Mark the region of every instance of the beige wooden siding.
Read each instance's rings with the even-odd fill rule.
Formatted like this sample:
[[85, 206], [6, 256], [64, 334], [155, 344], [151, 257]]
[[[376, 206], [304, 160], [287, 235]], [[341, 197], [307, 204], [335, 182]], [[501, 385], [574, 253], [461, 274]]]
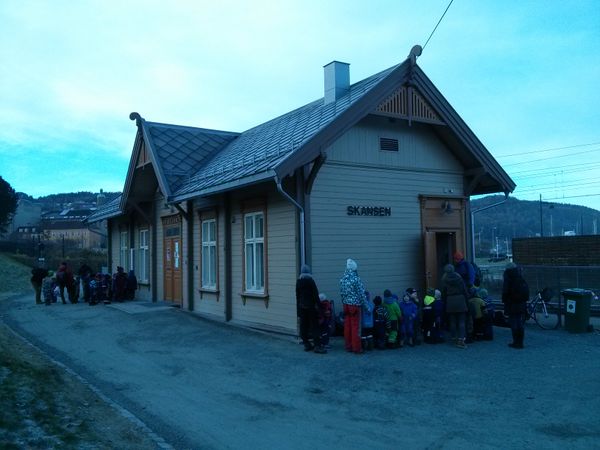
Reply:
[[156, 293], [156, 301], [164, 301], [164, 275], [163, 252], [164, 243], [163, 240], [163, 229], [161, 217], [172, 214], [170, 211], [163, 208], [165, 200], [163, 196], [158, 195], [155, 200], [156, 222], [156, 248], [153, 257], [156, 261], [156, 267], [157, 273], [155, 278], [157, 286]]
[[246, 297], [245, 305], [242, 297], [243, 287], [243, 272], [242, 245], [243, 216], [240, 206], [241, 198], [237, 197], [233, 209], [235, 221], [232, 225], [232, 277], [233, 283], [232, 322], [255, 327], [278, 330], [294, 334], [296, 333], [295, 281], [297, 276], [296, 212], [295, 207], [281, 197], [275, 189], [269, 189], [268, 192], [256, 192], [256, 196], [267, 197], [267, 231], [268, 285], [268, 308], [263, 298]]
[[[328, 161], [341, 161], [349, 163], [410, 169], [450, 171], [462, 172], [462, 167], [458, 160], [449, 152], [441, 141], [430, 130], [430, 125], [415, 123], [409, 127], [404, 121], [398, 120], [392, 123], [388, 118], [370, 116], [351, 129], [336, 141], [327, 151]], [[389, 138], [398, 140], [399, 151], [384, 151], [379, 149], [379, 138]]]
[[[359, 274], [373, 295], [381, 295], [384, 289], [388, 288], [397, 293], [411, 286], [420, 288], [424, 281], [424, 267], [419, 194], [458, 195], [463, 191], [461, 166], [436, 137], [428, 132], [426, 127], [412, 127], [396, 126], [388, 130], [385, 120], [376, 119], [367, 121], [352, 129], [327, 151], [328, 160], [317, 176], [311, 197], [312, 262], [314, 276], [320, 291], [335, 299], [339, 309], [339, 279], [343, 274], [347, 257], [357, 260]], [[391, 216], [351, 216], [347, 214], [347, 206], [391, 207]], [[379, 135], [399, 139], [400, 152], [383, 152], [379, 150]], [[381, 121], [383, 130], [372, 125]]]
[[[194, 290], [194, 312], [203, 315], [209, 316], [219, 320], [225, 320], [225, 301], [224, 296], [225, 292], [224, 255], [225, 232], [224, 223], [224, 209], [219, 203], [218, 199], [211, 200], [203, 199], [199, 199], [195, 201], [194, 224], [194, 263], [193, 268]], [[197, 211], [206, 209], [217, 210], [217, 267], [218, 293], [200, 292], [201, 286], [201, 263], [202, 241], [200, 217]]]

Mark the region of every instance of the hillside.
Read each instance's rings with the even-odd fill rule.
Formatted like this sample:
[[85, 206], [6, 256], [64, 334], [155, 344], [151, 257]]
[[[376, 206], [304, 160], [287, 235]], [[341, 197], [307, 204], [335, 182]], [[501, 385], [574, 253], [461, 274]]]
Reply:
[[[59, 210], [70, 204], [91, 204], [95, 205], [99, 194], [87, 191], [81, 191], [74, 193], [67, 193], [53, 194], [36, 198], [32, 197], [25, 193], [17, 193], [21, 198], [25, 198], [40, 204], [43, 212]], [[106, 202], [110, 201], [120, 194], [119, 192], [103, 192]]]
[[[557, 236], [573, 233], [577, 235], [600, 234], [600, 211], [582, 206], [558, 203], [542, 202], [540, 211], [540, 202], [521, 200], [509, 196], [503, 204], [474, 213], [474, 220], [475, 244], [478, 255], [485, 256], [490, 250], [495, 248], [496, 239], [500, 253], [505, 253], [507, 244], [510, 252], [510, 242], [514, 237]], [[504, 196], [499, 195], [481, 198], [472, 201], [472, 207], [474, 211], [504, 200]]]

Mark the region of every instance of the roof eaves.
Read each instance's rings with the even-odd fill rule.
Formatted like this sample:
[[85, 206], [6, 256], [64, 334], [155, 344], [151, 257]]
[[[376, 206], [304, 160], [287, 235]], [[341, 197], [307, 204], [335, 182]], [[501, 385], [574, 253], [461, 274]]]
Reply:
[[272, 170], [269, 170], [262, 172], [228, 182], [212, 186], [207, 188], [189, 192], [178, 195], [176, 194], [167, 199], [167, 203], [178, 203], [184, 201], [216, 194], [241, 188], [269, 180], [274, 179], [278, 175]]

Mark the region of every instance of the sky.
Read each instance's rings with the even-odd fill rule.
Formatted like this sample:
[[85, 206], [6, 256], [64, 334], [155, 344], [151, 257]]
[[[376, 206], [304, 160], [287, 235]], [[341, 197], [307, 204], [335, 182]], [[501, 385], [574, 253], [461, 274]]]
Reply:
[[[128, 115], [135, 110], [149, 121], [241, 132], [323, 96], [323, 66], [334, 60], [350, 63], [351, 84], [405, 60], [414, 44], [425, 44], [450, 0], [334, 0], [172, 1], [49, 1], [1, 0], [0, 9], [0, 174], [14, 189], [36, 197], [63, 192], [122, 191], [136, 132], [135, 124]], [[517, 184], [513, 197], [523, 199], [578, 204], [600, 209], [600, 1], [528, 0], [454, 0], [417, 62], [441, 92]]]

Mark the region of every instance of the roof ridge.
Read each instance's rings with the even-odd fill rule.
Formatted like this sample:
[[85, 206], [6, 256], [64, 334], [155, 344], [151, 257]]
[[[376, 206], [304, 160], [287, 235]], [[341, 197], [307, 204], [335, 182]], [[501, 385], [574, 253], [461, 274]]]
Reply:
[[240, 135], [241, 132], [228, 131], [224, 130], [211, 129], [182, 125], [172, 124], [157, 122], [145, 121], [146, 124], [150, 126], [154, 126], [174, 128], [184, 129], [198, 131], [223, 134], [232, 135]]

